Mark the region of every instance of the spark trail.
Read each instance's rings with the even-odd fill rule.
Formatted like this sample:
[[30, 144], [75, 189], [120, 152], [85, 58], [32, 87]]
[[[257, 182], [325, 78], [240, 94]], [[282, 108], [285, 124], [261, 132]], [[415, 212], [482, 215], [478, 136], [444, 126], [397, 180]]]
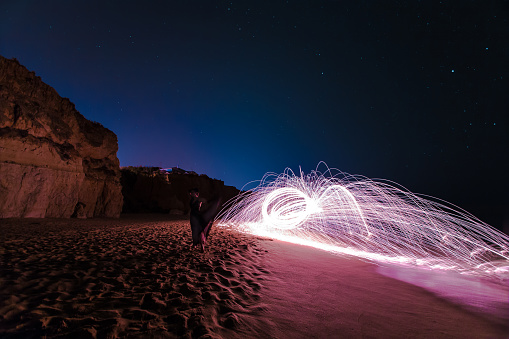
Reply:
[[306, 175], [301, 172], [298, 176], [290, 168], [281, 174], [267, 173], [256, 188], [245, 192], [230, 201], [218, 217], [220, 226], [231, 227], [243, 232], [269, 237], [315, 247], [335, 252], [349, 254], [380, 262], [411, 264], [433, 269], [455, 270], [464, 273], [509, 279], [509, 237], [456, 206], [432, 197], [415, 194], [390, 182], [351, 175], [329, 168], [323, 173], [319, 172], [318, 169]]

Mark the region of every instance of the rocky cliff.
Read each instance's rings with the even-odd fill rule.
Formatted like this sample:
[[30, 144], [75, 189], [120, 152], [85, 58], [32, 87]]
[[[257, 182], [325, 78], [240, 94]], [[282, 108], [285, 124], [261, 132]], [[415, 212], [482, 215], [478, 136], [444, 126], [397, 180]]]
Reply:
[[[205, 175], [199, 175], [193, 172], [178, 171], [174, 170], [169, 172], [156, 167], [125, 167], [121, 169], [124, 200], [124, 205], [123, 212], [133, 213], [144, 212], [154, 212], [176, 214], [189, 214], [189, 189], [196, 188], [200, 189], [200, 196], [208, 201], [219, 197], [224, 203], [239, 193], [238, 189], [232, 186], [224, 185], [223, 181], [210, 178]], [[204, 205], [204, 210], [208, 207]]]
[[69, 217], [77, 212], [80, 217], [92, 217], [96, 216], [119, 217], [123, 201], [121, 191], [119, 161], [116, 155], [118, 148], [117, 138], [115, 134], [98, 123], [92, 122], [84, 118], [67, 98], [61, 98], [54, 89], [43, 82], [34, 72], [30, 72], [15, 60], [9, 60], [0, 56], [0, 218], [19, 217]]

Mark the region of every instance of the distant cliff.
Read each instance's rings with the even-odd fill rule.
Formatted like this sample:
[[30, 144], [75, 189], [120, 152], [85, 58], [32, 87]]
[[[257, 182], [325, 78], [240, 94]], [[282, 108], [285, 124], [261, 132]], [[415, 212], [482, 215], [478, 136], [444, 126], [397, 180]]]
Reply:
[[17, 217], [69, 217], [77, 212], [82, 217], [104, 216], [119, 217], [122, 205], [119, 162], [116, 154], [118, 147], [117, 138], [115, 134], [98, 123], [92, 122], [83, 117], [68, 99], [60, 97], [55, 90], [15, 60], [9, 60], [0, 56], [0, 218]]
[[178, 214], [187, 214], [189, 211], [189, 189], [196, 188], [200, 189], [200, 196], [209, 201], [215, 198], [221, 198], [223, 203], [240, 193], [238, 189], [232, 186], [226, 186], [223, 181], [209, 178], [205, 175], [199, 175], [193, 172], [188, 172], [178, 169], [167, 171], [162, 170], [158, 167], [121, 167], [122, 179], [122, 190], [124, 198], [124, 203], [123, 212], [131, 213], [146, 212], [152, 212]]

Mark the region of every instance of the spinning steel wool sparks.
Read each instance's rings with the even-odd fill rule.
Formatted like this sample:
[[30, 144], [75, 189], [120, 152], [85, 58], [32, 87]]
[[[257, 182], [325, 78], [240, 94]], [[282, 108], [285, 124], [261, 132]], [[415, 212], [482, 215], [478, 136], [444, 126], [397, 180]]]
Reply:
[[413, 264], [429, 268], [455, 270], [465, 273], [493, 276], [503, 279], [509, 279], [509, 237], [456, 206], [432, 197], [419, 196], [386, 181], [369, 179], [364, 177], [351, 175], [329, 168], [322, 174], [318, 169], [308, 174], [296, 174], [288, 168], [283, 174], [266, 174], [257, 188], [245, 192], [230, 201], [218, 217], [220, 226], [236, 228], [240, 231], [316, 247], [335, 252], [349, 254], [381, 262]]

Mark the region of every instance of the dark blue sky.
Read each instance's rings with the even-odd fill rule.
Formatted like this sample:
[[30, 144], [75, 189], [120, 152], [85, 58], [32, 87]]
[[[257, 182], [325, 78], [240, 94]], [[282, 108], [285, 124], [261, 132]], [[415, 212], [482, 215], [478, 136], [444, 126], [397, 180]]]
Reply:
[[240, 188], [247, 182], [261, 178], [266, 171], [281, 172], [287, 167], [309, 171], [321, 160], [346, 172], [393, 180], [418, 193], [430, 194], [457, 204], [497, 227], [509, 222], [509, 155], [509, 66], [509, 1], [176, 1], [13, 1], [0, 2], [0, 54], [8, 58], [14, 57], [75, 104], [86, 118], [99, 122], [118, 135], [120, 165], [176, 166], [208, 175]]

